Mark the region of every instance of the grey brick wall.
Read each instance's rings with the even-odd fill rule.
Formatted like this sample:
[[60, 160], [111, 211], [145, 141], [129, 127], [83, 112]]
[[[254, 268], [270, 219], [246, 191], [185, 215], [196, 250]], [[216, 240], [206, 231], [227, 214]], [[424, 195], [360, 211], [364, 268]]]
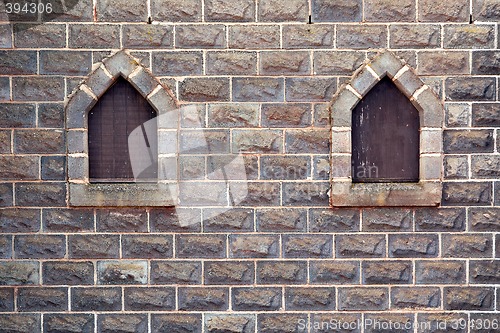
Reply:
[[[137, 332], [141, 333], [210, 332], [493, 332], [500, 319], [500, 22], [500, 4], [494, 0], [364, 0], [151, 0], [103, 1], [80, 0], [67, 12], [55, 5], [60, 15], [41, 25], [9, 20], [0, 4], [0, 332]], [[201, 123], [211, 152], [200, 150], [181, 158], [179, 176], [187, 181], [211, 174], [213, 185], [192, 183], [197, 204], [180, 207], [94, 207], [78, 208], [68, 205], [67, 149], [80, 151], [81, 143], [67, 140], [64, 104], [68, 96], [91, 71], [93, 66], [118, 49], [126, 49], [174, 93], [181, 105], [195, 105], [196, 114], [182, 114], [180, 142], [187, 147], [203, 134], [196, 124]], [[443, 197], [439, 208], [331, 208], [328, 195], [331, 145], [329, 105], [335, 93], [363, 63], [380, 49], [389, 49], [413, 67], [422, 80], [436, 92], [445, 106], [444, 129]], [[218, 169], [236, 152], [243, 152], [249, 194], [237, 206], [223, 213], [211, 198], [229, 196]], [[376, 322], [398, 325], [385, 330], [369, 324]], [[244, 185], [244, 178], [228, 181], [235, 189]]]

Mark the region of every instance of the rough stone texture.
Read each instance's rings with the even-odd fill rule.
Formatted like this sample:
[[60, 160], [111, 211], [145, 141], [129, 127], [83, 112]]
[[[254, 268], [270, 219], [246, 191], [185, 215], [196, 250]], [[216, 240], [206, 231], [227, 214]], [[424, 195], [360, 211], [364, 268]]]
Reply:
[[7, 332], [17, 332], [27, 333], [36, 332], [41, 332], [41, 319], [39, 314], [2, 314], [0, 317], [0, 326]]
[[119, 235], [72, 235], [68, 237], [69, 247], [69, 254], [70, 258], [119, 258]]
[[21, 235], [15, 237], [14, 242], [15, 258], [26, 259], [34, 258], [39, 259], [43, 258], [50, 259], [54, 259], [63, 258], [66, 253], [66, 240], [64, 236], [54, 235]]
[[179, 289], [179, 310], [190, 311], [218, 311], [227, 310], [229, 301], [228, 296], [230, 291], [226, 288], [210, 287], [203, 288], [195, 287], [183, 287]]
[[479, 182], [471, 184], [461, 182], [443, 183], [443, 204], [452, 206], [455, 205], [463, 205], [465, 204], [473, 206], [478, 205], [490, 205], [492, 202], [492, 183], [486, 182]]
[[356, 261], [338, 261], [330, 260], [328, 261], [312, 261], [310, 264], [310, 279], [311, 283], [316, 284], [359, 284], [360, 276], [360, 264]]
[[260, 55], [260, 73], [267, 75], [301, 75], [310, 74], [310, 57], [308, 52], [300, 51], [293, 52], [273, 51], [263, 52]]
[[386, 310], [388, 307], [389, 292], [388, 288], [372, 288], [368, 287], [358, 288], [353, 288], [346, 287], [342, 288], [338, 288], [339, 310], [377, 310], [375, 311]]
[[110, 333], [118, 331], [121, 332], [129, 332], [146, 333], [148, 330], [148, 318], [146, 314], [140, 315], [133, 315], [129, 314], [123, 315], [117, 314], [119, 315], [114, 314], [112, 315], [98, 315], [97, 325], [99, 332], [106, 333]]
[[126, 0], [121, 0], [115, 1], [98, 1], [96, 10], [97, 12], [97, 19], [104, 22], [111, 21], [122, 22], [126, 21], [127, 22], [143, 22], [147, 20], [147, 4], [143, 2], [133, 2]]
[[308, 17], [308, 4], [306, 0], [261, 0], [259, 4], [258, 21], [263, 22], [280, 22], [293, 21], [306, 22]]
[[303, 284], [307, 279], [307, 269], [305, 261], [263, 261], [257, 263], [257, 282], [260, 284]]
[[362, 263], [363, 279], [363, 283], [367, 285], [374, 284], [410, 284], [412, 280], [412, 265], [410, 261], [366, 261]]
[[443, 144], [445, 153], [490, 153], [494, 151], [493, 131], [489, 130], [446, 130], [444, 133], [444, 140]]
[[206, 62], [207, 74], [216, 75], [248, 75], [257, 74], [257, 54], [254, 52], [208, 52], [206, 58]]
[[97, 230], [103, 232], [134, 232], [146, 231], [147, 227], [146, 223], [147, 215], [146, 211], [141, 209], [129, 209], [117, 211], [118, 210], [107, 210], [109, 209], [102, 210], [100, 209], [96, 211], [96, 222]]
[[177, 27], [175, 45], [180, 48], [223, 48], [226, 43], [226, 28], [222, 25], [184, 25]]
[[19, 288], [17, 296], [17, 305], [19, 310], [23, 312], [31, 312], [47, 310], [48, 311], [63, 311], [68, 310], [68, 292], [66, 288], [46, 288], [37, 287], [33, 288]]
[[124, 47], [137, 49], [155, 48], [169, 48], [173, 46], [173, 30], [172, 26], [158, 25], [146, 25], [148, 26], [140, 25], [124, 25], [122, 29]]
[[147, 270], [147, 261], [97, 261], [98, 283], [101, 284], [115, 284], [119, 285], [128, 284], [146, 284], [148, 275]]
[[500, 52], [496, 51], [476, 51], [472, 53], [472, 74], [487, 75], [494, 75], [499, 72], [500, 68]]
[[387, 31], [385, 26], [373, 25], [367, 26], [339, 25], [337, 28], [337, 47], [340, 48], [356, 49], [379, 48], [387, 47]]
[[151, 8], [152, 18], [159, 21], [178, 22], [190, 22], [201, 21], [202, 5], [202, 0], [175, 0], [171, 1], [163, 0], [151, 0]]
[[44, 321], [43, 326], [44, 332], [56, 333], [60, 332], [64, 330], [72, 332], [90, 333], [94, 331], [94, 314], [49, 314], [44, 316]]
[[279, 48], [280, 44], [280, 28], [276, 25], [232, 25], [228, 27], [229, 31], [229, 47], [235, 49], [261, 49], [259, 48], [272, 49]]
[[450, 287], [444, 287], [444, 308], [448, 310], [478, 310], [483, 311], [492, 310], [494, 307], [494, 292], [493, 288], [468, 287], [464, 288]]
[[278, 102], [283, 101], [284, 95], [284, 80], [277, 78], [233, 78], [232, 84], [233, 88], [233, 101], [250, 102]]
[[50, 76], [48, 77], [15, 77], [12, 81], [12, 89], [13, 99], [17, 101], [62, 101], [64, 98], [64, 79], [61, 77], [54, 77]]
[[125, 310], [136, 311], [162, 311], [175, 309], [175, 289], [170, 287], [132, 287], [124, 289], [124, 298]]
[[496, 231], [500, 230], [500, 210], [497, 208], [473, 208], [469, 210], [469, 229], [472, 231], [482, 231], [486, 232], [491, 231]]
[[202, 314], [153, 314], [151, 318], [151, 324], [152, 332], [156, 333], [179, 332], [185, 332], [202, 333]]
[[406, 257], [410, 258], [419, 257], [436, 257], [439, 253], [439, 242], [438, 235], [389, 235], [389, 257]]
[[366, 21], [373, 22], [380, 22], [378, 21], [386, 22], [386, 21], [390, 22], [399, 21], [410, 22], [415, 20], [416, 5], [414, 1], [410, 0], [404, 0], [396, 2], [389, 0], [374, 0], [365, 3], [364, 8], [364, 16]]
[[471, 117], [471, 110], [470, 106], [464, 103], [458, 103], [456, 104], [450, 104], [446, 105], [446, 125], [449, 127], [464, 127], [468, 125]]
[[285, 305], [288, 310], [297, 310], [301, 311], [314, 309], [321, 310], [335, 310], [335, 288], [329, 287], [308, 288], [288, 287], [285, 290]]
[[278, 153], [283, 151], [282, 140], [282, 131], [276, 130], [261, 130], [257, 131], [247, 130], [232, 130], [232, 136], [233, 146], [232, 148], [233, 152], [258, 153]]
[[250, 333], [255, 332], [255, 316], [249, 315], [211, 315], [206, 317], [205, 325], [207, 329], [207, 332], [235, 331], [245, 333]]
[[43, 228], [45, 232], [86, 232], [94, 230], [94, 216], [93, 211], [89, 209], [71, 210], [62, 208], [60, 209], [43, 209]]
[[470, 276], [470, 281], [475, 284], [497, 284], [500, 280], [500, 261], [496, 260], [492, 260], [482, 261], [475, 260], [470, 262], [470, 268], [469, 272]]
[[119, 48], [120, 27], [117, 25], [70, 25], [69, 34], [69, 46], [73, 48], [97, 48], [102, 49], [115, 48]]
[[8, 208], [0, 211], [0, 232], [5, 233], [11, 232], [12, 233], [35, 232], [40, 230], [40, 209], [30, 209]]
[[376, 235], [338, 235], [336, 239], [337, 256], [341, 258], [357, 258], [362, 257], [366, 258], [377, 257], [385, 257], [386, 248], [385, 237]]
[[442, 244], [443, 257], [454, 258], [476, 258], [491, 257], [492, 253], [493, 241], [491, 235], [483, 234], [468, 235], [452, 234], [443, 235]]
[[218, 22], [216, 21], [242, 22], [247, 22], [255, 20], [255, 2], [251, 0], [206, 0], [205, 3], [205, 13], [207, 21], [211, 21]]
[[205, 235], [201, 236], [193, 235], [178, 235], [176, 238], [176, 252], [178, 257], [185, 258], [224, 258], [226, 253], [225, 245], [226, 245], [225, 237], [217, 235]]
[[52, 285], [90, 285], [94, 284], [94, 264], [91, 262], [69, 261], [65, 262], [51, 261], [47, 261], [42, 264], [43, 284]]
[[435, 260], [437, 261], [416, 261], [415, 270], [416, 280], [417, 284], [461, 284], [466, 282], [466, 262], [464, 261], [453, 260], [441, 261]]
[[418, 17], [419, 21], [424, 22], [467, 22], [469, 19], [469, 4], [465, 1], [460, 1], [438, 2], [430, 0], [419, 0], [419, 13]]
[[155, 258], [168, 258], [173, 256], [173, 241], [172, 236], [166, 235], [128, 235], [126, 236], [122, 236], [122, 256], [125, 258], [139, 259], [140, 258], [148, 259]]
[[500, 104], [496, 103], [482, 103], [480, 104], [473, 104], [472, 109], [472, 120], [473, 126], [478, 127], [500, 127]]
[[444, 177], [447, 179], [463, 179], [468, 178], [469, 172], [468, 160], [467, 156], [458, 156], [452, 155], [450, 156], [445, 156], [444, 163]]
[[21, 184], [16, 187], [16, 194], [15, 194], [17, 205], [21, 206], [34, 207], [46, 206], [57, 207], [66, 205], [66, 187], [64, 183], [50, 183], [25, 183]]
[[185, 80], [179, 83], [179, 96], [181, 100], [192, 102], [223, 101], [229, 101], [230, 97], [229, 86], [229, 80], [224, 78], [213, 79], [203, 78], [186, 78]]
[[204, 231], [209, 232], [236, 231], [235, 232], [254, 231], [254, 214], [253, 210], [236, 208], [229, 211], [222, 209], [205, 209], [203, 216], [204, 220], [203, 223]]
[[500, 176], [500, 157], [496, 156], [482, 155], [477, 155], [472, 157], [471, 167], [472, 173], [475, 178], [481, 178], [498, 179]]
[[424, 51], [418, 53], [419, 65], [418, 70], [419, 74], [426, 75], [436, 75], [459, 74], [467, 74], [470, 72], [469, 53], [462, 51]]
[[360, 51], [314, 51], [314, 62], [313, 71], [315, 74], [338, 75], [350, 75], [358, 68], [359, 68], [365, 59], [365, 54]]
[[351, 0], [343, 0], [332, 2], [328, 0], [313, 0], [312, 4], [313, 22], [354, 22], [361, 21], [363, 9], [361, 0], [349, 1]]
[[34, 261], [12, 261], [10, 262], [6, 261], [2, 261], [0, 264], [0, 285], [38, 285], [40, 281], [39, 263]]
[[329, 101], [332, 97], [336, 88], [336, 80], [329, 78], [291, 78], [286, 80], [286, 100], [290, 102], [314, 102]]
[[439, 288], [413, 287], [396, 287], [392, 289], [391, 296], [391, 303], [394, 308], [401, 309], [435, 309], [440, 307], [441, 303], [441, 292]]
[[500, 6], [496, 1], [492, 0], [478, 0], [473, 3], [473, 11], [476, 18], [480, 20], [493, 21], [498, 21], [500, 17]]
[[470, 48], [488, 49], [494, 47], [495, 40], [494, 37], [495, 34], [494, 27], [489, 25], [446, 25], [444, 28], [444, 34], [443, 39], [445, 48], [469, 49]]
[[307, 26], [297, 25], [286, 25], [283, 29], [283, 45], [287, 48], [332, 48], [334, 44], [334, 27], [329, 25], [311, 25]]
[[153, 261], [151, 264], [151, 282], [154, 284], [201, 284], [201, 262], [191, 261]]
[[470, 78], [456, 77], [451, 77], [445, 80], [445, 87], [447, 100], [454, 101], [487, 101], [495, 99], [496, 84], [495, 79], [484, 77], [474, 77]]
[[75, 311], [117, 311], [121, 309], [122, 298], [121, 288], [117, 287], [90, 287], [86, 288], [73, 288], [71, 295], [71, 308]]
[[225, 285], [230, 284], [244, 284], [246, 285], [254, 283], [254, 263], [244, 262], [232, 262], [206, 262], [204, 267], [205, 271], [205, 279], [204, 283], [209, 285], [212, 284], [221, 284]]
[[399, 231], [410, 230], [412, 227], [412, 212], [409, 210], [402, 210], [398, 211], [386, 209], [367, 209], [363, 211], [363, 222], [362, 231], [384, 231], [388, 230]]
[[257, 287], [237, 287], [232, 289], [232, 300], [233, 308], [238, 311], [272, 311], [279, 310], [282, 305], [282, 292], [281, 288], [277, 288], [269, 287], [271, 288]]
[[288, 235], [284, 235], [282, 239], [283, 245], [283, 256], [286, 258], [328, 258], [332, 256], [333, 239], [329, 236], [316, 235], [306, 236]]
[[257, 236], [245, 235], [231, 235], [229, 239], [229, 245], [230, 257], [235, 258], [261, 258], [266, 257], [273, 258], [277, 258], [280, 252], [279, 245], [279, 238], [276, 236], [267, 236], [261, 235]]
[[422, 26], [418, 25], [391, 25], [389, 30], [390, 36], [390, 48], [414, 48], [418, 49], [423, 48], [436, 48], [440, 46], [441, 39], [440, 34], [440, 27], [436, 25], [426, 25]]

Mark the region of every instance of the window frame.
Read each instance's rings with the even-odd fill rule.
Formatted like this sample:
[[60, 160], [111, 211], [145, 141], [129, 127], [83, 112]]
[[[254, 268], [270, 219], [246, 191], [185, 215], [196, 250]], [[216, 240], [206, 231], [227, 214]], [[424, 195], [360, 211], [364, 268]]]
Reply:
[[[95, 64], [95, 69], [73, 92], [66, 101], [65, 109], [67, 140], [67, 164], [69, 200], [69, 206], [173, 206], [177, 203], [178, 187], [176, 179], [160, 179], [155, 183], [90, 183], [89, 178], [88, 127], [88, 114], [98, 100], [120, 76], [129, 82], [149, 103], [157, 113], [158, 125], [157, 123], [158, 137], [161, 131], [178, 133], [179, 128], [178, 103], [171, 90], [158, 81], [147, 68], [141, 65], [140, 61], [131, 56], [127, 51], [122, 50], [105, 59], [100, 63]], [[177, 168], [177, 155], [158, 155], [158, 166], [168, 164], [169, 168]], [[160, 117], [168, 114], [168, 117]]]
[[[330, 107], [330, 113], [332, 122], [331, 133], [331, 180], [330, 204], [335, 207], [356, 206], [436, 206], [440, 204], [442, 196], [443, 159], [442, 128], [444, 113], [443, 104], [429, 86], [424, 83], [410, 66], [386, 49], [379, 53], [370, 61], [361, 66], [354, 74], [351, 80], [342, 86], [334, 97]], [[419, 112], [420, 124], [419, 167], [419, 181], [415, 183], [394, 182], [388, 183], [353, 183], [351, 166], [352, 152], [352, 111], [361, 100], [380, 80], [388, 76], [396, 86], [411, 102]]]

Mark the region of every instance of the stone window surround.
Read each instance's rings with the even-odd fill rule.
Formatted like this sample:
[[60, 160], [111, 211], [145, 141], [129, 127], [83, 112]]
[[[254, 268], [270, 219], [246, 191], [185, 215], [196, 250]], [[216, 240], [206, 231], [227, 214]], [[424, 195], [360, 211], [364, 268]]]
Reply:
[[[177, 131], [179, 124], [178, 119], [174, 117], [159, 117], [178, 109], [178, 104], [172, 92], [155, 78], [150, 71], [141, 65], [140, 61], [131, 56], [128, 52], [121, 50], [93, 66], [94, 70], [69, 97], [65, 104], [67, 138], [68, 142], [67, 153], [68, 159], [69, 205], [74, 206], [174, 206], [177, 193], [177, 184], [176, 180], [158, 179], [158, 183], [90, 183], [88, 172], [88, 113], [99, 99], [115, 81], [120, 76], [129, 81], [152, 106], [158, 114], [158, 131]], [[162, 158], [171, 161], [171, 156], [159, 156], [158, 165], [162, 165]]]
[[[350, 206], [436, 206], [440, 204], [442, 196], [443, 153], [442, 142], [442, 128], [444, 113], [443, 104], [429, 86], [425, 85], [411, 67], [388, 50], [380, 52], [370, 61], [359, 68], [348, 83], [344, 84], [334, 97], [330, 109], [332, 122], [331, 135], [331, 192], [330, 199], [331, 205], [335, 207]], [[352, 111], [361, 99], [385, 76], [388, 76], [404, 95], [409, 99], [419, 112], [420, 124], [420, 148], [419, 183], [352, 183], [351, 164], [352, 151], [351, 134]]]

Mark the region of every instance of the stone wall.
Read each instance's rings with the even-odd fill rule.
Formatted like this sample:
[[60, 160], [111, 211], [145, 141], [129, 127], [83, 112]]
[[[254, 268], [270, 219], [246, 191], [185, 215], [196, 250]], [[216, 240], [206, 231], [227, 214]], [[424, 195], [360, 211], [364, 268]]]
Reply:
[[[406, 332], [492, 332], [500, 319], [500, 90], [500, 3], [496, 0], [308, 0], [80, 0], [66, 13], [57, 5], [49, 23], [29, 25], [4, 14], [4, 3], [0, 8], [0, 332], [170, 332], [331, 332], [339, 322], [350, 324], [348, 332]], [[191, 120], [199, 121], [210, 149], [180, 158], [179, 178], [191, 182], [198, 201], [182, 207], [70, 207], [65, 107], [69, 96], [102, 60], [124, 48], [175, 96], [180, 106], [189, 106], [197, 112], [181, 118], [181, 143], [198, 139]], [[405, 61], [444, 103], [443, 127], [443, 194], [440, 207], [402, 207], [332, 208], [329, 203], [331, 138], [329, 105], [336, 91], [366, 62], [386, 48]], [[198, 176], [207, 176], [224, 164], [225, 158], [240, 152], [245, 160], [246, 179], [208, 179], [204, 186], [195, 187]], [[229, 196], [228, 187], [247, 185], [248, 195], [229, 210], [203, 199]], [[373, 326], [376, 321], [392, 324], [392, 328]], [[180, 215], [192, 222], [180, 224]]]

